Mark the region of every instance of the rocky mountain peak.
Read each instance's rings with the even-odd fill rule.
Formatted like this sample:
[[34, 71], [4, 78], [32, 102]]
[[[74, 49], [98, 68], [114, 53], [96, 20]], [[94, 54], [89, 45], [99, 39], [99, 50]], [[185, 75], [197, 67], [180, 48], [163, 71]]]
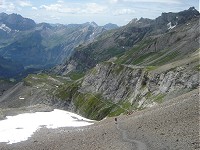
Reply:
[[4, 19], [3, 18], [8, 16], [9, 15], [3, 12], [1, 13], [0, 14], [0, 20]]
[[49, 24], [47, 23], [40, 23], [36, 26], [39, 27], [42, 29], [54, 28]]
[[98, 25], [93, 21], [94, 22], [90, 22], [90, 25], [94, 27], [98, 27]]
[[131, 20], [128, 24], [129, 26], [138, 27], [144, 27], [150, 25], [150, 23], [153, 21], [150, 19], [141, 17], [140, 19], [135, 18]]
[[10, 15], [3, 13], [1, 13], [0, 16], [0, 24], [4, 24], [13, 30], [19, 30], [21, 31], [28, 30], [35, 27], [36, 25], [36, 23], [31, 19], [27, 18], [23, 18], [21, 15], [17, 14], [8, 14]]
[[195, 17], [199, 16], [199, 12], [193, 7], [191, 7], [187, 10], [186, 10], [176, 13], [171, 12], [167, 13], [162, 13], [160, 17], [156, 18], [156, 24], [160, 25], [165, 24], [167, 24], [171, 22], [171, 24], [175, 25], [176, 24], [182, 24]]
[[118, 25], [110, 23], [107, 24], [103, 26], [106, 30], [108, 30], [114, 29], [118, 28]]

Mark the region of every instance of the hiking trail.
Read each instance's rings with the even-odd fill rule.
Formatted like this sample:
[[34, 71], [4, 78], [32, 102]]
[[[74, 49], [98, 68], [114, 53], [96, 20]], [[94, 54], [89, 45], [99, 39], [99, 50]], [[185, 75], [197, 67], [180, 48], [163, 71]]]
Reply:
[[123, 140], [127, 142], [132, 143], [132, 145], [136, 145], [137, 149], [134, 150], [147, 150], [147, 146], [146, 146], [144, 142], [143, 144], [143, 142], [131, 139], [128, 137], [127, 130], [122, 129], [119, 125], [119, 121], [117, 124], [117, 129], [121, 132]]

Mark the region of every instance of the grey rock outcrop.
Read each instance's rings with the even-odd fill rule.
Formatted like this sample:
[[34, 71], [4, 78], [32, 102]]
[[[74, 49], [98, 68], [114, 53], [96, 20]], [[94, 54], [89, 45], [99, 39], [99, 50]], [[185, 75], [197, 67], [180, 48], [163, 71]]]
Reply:
[[126, 99], [130, 94], [136, 88], [137, 84], [139, 81], [142, 74], [142, 69], [134, 69], [134, 72], [132, 68], [126, 67], [122, 65], [116, 65], [112, 63], [105, 63], [103, 64], [99, 64], [90, 72], [92, 73], [87, 74], [84, 78], [81, 89], [78, 91], [82, 92], [99, 93], [100, 93], [107, 99], [112, 100], [116, 103], [123, 99]]
[[81, 87], [78, 92], [85, 93], [101, 94], [105, 99], [110, 100], [115, 103], [122, 101], [128, 101], [132, 103], [132, 104], [136, 103], [140, 106], [150, 106], [155, 102], [150, 100], [152, 96], [154, 99], [163, 98], [167, 95], [174, 91], [191, 90], [196, 88], [200, 85], [199, 78], [199, 71], [189, 67], [184, 66], [166, 70], [161, 72], [154, 72], [148, 71], [144, 68], [140, 68], [132, 66], [120, 65], [115, 64], [111, 62], [106, 62], [96, 65], [84, 78]]

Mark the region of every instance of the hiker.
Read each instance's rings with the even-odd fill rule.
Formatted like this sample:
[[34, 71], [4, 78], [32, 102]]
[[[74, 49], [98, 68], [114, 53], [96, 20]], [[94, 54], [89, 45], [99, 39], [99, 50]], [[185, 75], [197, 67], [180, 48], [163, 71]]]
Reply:
[[115, 124], [117, 124], [117, 118], [115, 118]]

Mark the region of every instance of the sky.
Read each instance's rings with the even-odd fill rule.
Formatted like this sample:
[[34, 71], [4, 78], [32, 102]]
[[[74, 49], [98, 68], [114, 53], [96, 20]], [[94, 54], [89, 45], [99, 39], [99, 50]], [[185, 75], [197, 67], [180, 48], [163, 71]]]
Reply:
[[75, 23], [77, 24], [94, 21], [99, 25], [104, 25], [108, 23], [114, 23], [120, 26], [124, 25], [131, 21], [134, 18], [148, 18], [153, 19], [161, 15], [162, 12], [177, 12], [188, 9], [190, 7], [194, 6], [199, 11], [199, 0], [0, 0], [0, 12], [4, 12], [8, 14], [15, 13], [22, 15], [24, 17], [33, 19], [37, 23], [45, 22], [50, 23], [57, 23], [66, 24]]

